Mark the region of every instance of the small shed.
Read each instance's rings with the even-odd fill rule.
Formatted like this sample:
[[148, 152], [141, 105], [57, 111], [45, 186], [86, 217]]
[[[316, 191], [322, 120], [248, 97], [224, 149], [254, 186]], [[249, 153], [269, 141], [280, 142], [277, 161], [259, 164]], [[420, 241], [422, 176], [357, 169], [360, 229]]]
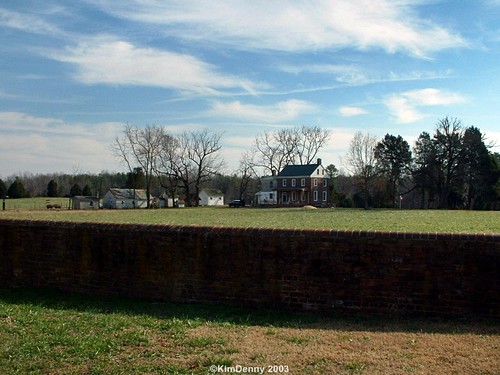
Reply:
[[110, 188], [103, 198], [103, 207], [106, 208], [124, 209], [141, 208], [147, 208], [147, 202], [146, 191], [142, 189], [130, 189]]
[[176, 195], [175, 199], [170, 196], [170, 197], [165, 193], [164, 193], [158, 198], [159, 204], [159, 208], [167, 208], [174, 207], [176, 206], [179, 199]]
[[199, 194], [199, 202], [201, 206], [223, 206], [224, 204], [224, 195], [220, 190], [216, 189], [203, 189]]
[[88, 210], [99, 209], [99, 199], [98, 197], [88, 196], [75, 196], [71, 198], [71, 208], [77, 210]]

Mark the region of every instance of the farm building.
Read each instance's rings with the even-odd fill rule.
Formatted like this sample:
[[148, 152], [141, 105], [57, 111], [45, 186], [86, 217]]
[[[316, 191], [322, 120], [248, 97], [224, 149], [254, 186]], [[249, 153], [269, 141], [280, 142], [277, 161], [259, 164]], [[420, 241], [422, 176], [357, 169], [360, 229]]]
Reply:
[[88, 196], [75, 196], [71, 198], [71, 208], [77, 210], [86, 210], [99, 209], [99, 199], [98, 197]]
[[261, 186], [262, 190], [256, 193], [255, 194], [255, 205], [277, 205], [276, 182], [277, 178], [274, 170], [272, 176], [265, 176], [261, 177], [260, 182], [261, 180]]
[[170, 197], [165, 193], [163, 193], [158, 199], [158, 204], [159, 208], [165, 208], [174, 207], [176, 206], [179, 199], [177, 196], [175, 198]]
[[220, 190], [216, 189], [203, 189], [199, 194], [199, 204], [202, 206], [223, 206], [224, 204], [224, 196], [222, 192]]
[[103, 207], [106, 208], [127, 209], [136, 208], [147, 208], [147, 199], [145, 190], [141, 189], [128, 189], [110, 188], [103, 198]]

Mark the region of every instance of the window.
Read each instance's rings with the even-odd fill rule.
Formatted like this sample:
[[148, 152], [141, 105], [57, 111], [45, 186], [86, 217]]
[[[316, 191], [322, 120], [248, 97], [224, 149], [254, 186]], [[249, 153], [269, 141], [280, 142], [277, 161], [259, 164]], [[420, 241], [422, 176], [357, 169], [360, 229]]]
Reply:
[[287, 181], [288, 180], [284, 179], [282, 181], [282, 186], [285, 187], [287, 186]]
[[321, 174], [320, 173], [320, 169], [318, 167], [317, 171], [317, 175]]
[[327, 179], [324, 179], [323, 182], [323, 187], [327, 187]]
[[292, 191], [292, 195], [291, 199], [293, 203], [294, 202], [297, 200], [296, 197], [296, 192], [294, 191]]
[[296, 185], [296, 179], [292, 179], [291, 184], [292, 187], [295, 187]]
[[302, 178], [301, 181], [301, 186], [304, 187], [306, 183], [306, 179], [304, 178]]
[[313, 184], [314, 186], [318, 186], [318, 182], [317, 178], [314, 178], [313, 180]]
[[322, 192], [322, 197], [323, 201], [327, 201], [327, 192], [325, 191]]
[[318, 191], [314, 191], [313, 199], [314, 201], [318, 201]]

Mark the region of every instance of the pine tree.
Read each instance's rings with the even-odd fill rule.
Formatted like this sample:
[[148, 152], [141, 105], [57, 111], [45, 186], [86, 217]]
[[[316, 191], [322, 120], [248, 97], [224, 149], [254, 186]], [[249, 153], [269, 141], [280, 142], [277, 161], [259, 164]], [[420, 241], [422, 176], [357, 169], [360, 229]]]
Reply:
[[7, 192], [8, 190], [6, 185], [2, 179], [0, 179], [0, 199], [2, 199], [6, 197], [7, 196]]
[[75, 184], [71, 187], [70, 191], [70, 195], [71, 197], [78, 196], [82, 195], [82, 191], [81, 187], [77, 184]]
[[27, 196], [24, 186], [21, 180], [20, 180], [17, 176], [15, 180], [9, 187], [7, 195], [11, 198], [23, 198]]
[[89, 185], [87, 184], [86, 184], [83, 189], [82, 194], [82, 195], [87, 196], [92, 196], [92, 191]]
[[57, 197], [58, 195], [58, 188], [57, 184], [54, 180], [50, 180], [50, 181], [47, 187], [47, 196], [50, 197]]

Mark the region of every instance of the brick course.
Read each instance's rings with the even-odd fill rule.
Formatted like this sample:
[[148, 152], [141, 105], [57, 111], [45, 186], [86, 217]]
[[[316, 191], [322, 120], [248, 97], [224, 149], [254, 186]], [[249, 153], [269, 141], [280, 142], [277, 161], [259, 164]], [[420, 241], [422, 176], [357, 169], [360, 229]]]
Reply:
[[362, 231], [294, 230], [116, 224], [0, 220], [0, 287], [50, 287], [74, 292], [167, 301], [223, 303], [244, 306], [333, 312], [408, 314], [435, 316], [456, 316], [467, 315], [500, 317], [500, 234], [456, 234]]

